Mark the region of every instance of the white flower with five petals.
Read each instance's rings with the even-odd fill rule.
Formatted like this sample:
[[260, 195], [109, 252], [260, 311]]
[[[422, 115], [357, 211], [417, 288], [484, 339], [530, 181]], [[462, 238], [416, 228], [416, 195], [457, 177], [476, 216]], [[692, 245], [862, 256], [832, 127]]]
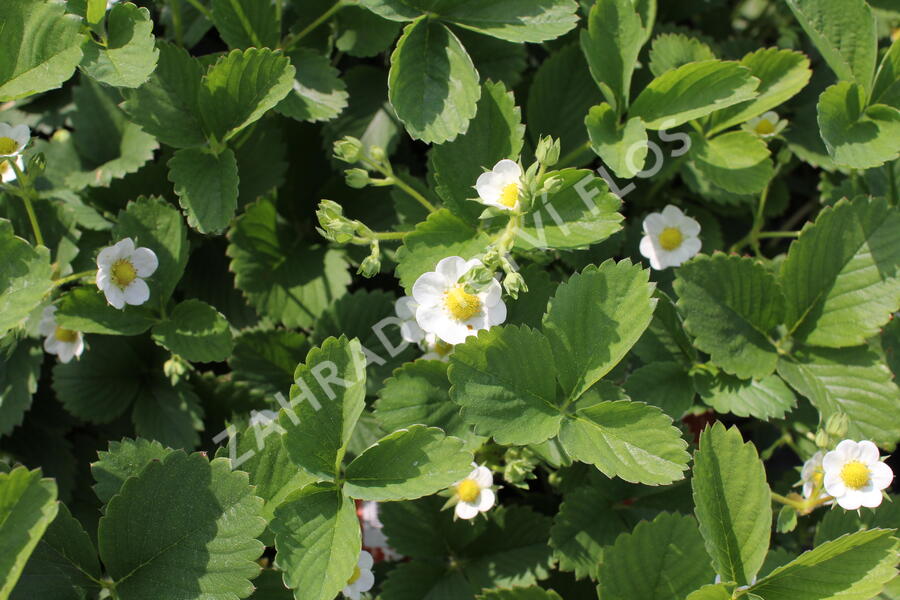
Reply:
[[822, 483], [824, 474], [823, 467], [824, 452], [818, 450], [811, 458], [804, 463], [801, 471], [802, 493], [804, 498], [810, 499], [816, 487], [820, 490], [819, 497], [826, 495], [822, 491]]
[[58, 325], [55, 319], [56, 306], [51, 305], [44, 308], [39, 328], [41, 335], [45, 336], [43, 347], [46, 352], [58, 356], [61, 363], [68, 363], [74, 358], [80, 358], [85, 348], [83, 337], [81, 332], [63, 328]]
[[494, 504], [496, 499], [495, 494], [492, 489], [493, 481], [493, 475], [487, 467], [473, 464], [474, 469], [467, 478], [454, 484], [454, 494], [457, 501], [454, 511], [456, 517], [467, 520], [475, 517], [480, 513], [488, 511]]
[[433, 333], [426, 333], [418, 324], [415, 317], [418, 304], [413, 297], [405, 296], [398, 299], [395, 305], [395, 313], [400, 320], [401, 337], [405, 342], [417, 344], [425, 353], [421, 358], [425, 360], [437, 360], [448, 362], [454, 345], [444, 342]]
[[893, 478], [893, 473], [889, 466], [881, 461], [877, 446], [871, 441], [842, 440], [833, 451], [829, 451], [823, 458], [824, 484], [826, 493], [834, 498], [841, 507], [847, 510], [856, 510], [862, 506], [872, 508], [879, 506], [882, 500], [882, 491], [890, 485]]
[[11, 126], [6, 123], [0, 123], [0, 179], [4, 184], [16, 179], [16, 173], [10, 163], [14, 162], [21, 172], [24, 168], [22, 153], [30, 139], [30, 129], [25, 125]]
[[762, 138], [769, 138], [774, 136], [781, 132], [787, 125], [787, 121], [781, 120], [778, 114], [773, 111], [769, 111], [759, 116], [746, 121], [745, 128]]
[[454, 256], [440, 260], [433, 271], [422, 274], [413, 285], [413, 298], [417, 304], [416, 321], [424, 332], [435, 334], [440, 340], [449, 344], [462, 344], [469, 335], [476, 335], [478, 331], [503, 323], [506, 319], [507, 309], [501, 298], [502, 289], [500, 283], [494, 279], [481, 290], [475, 293], [467, 292], [461, 280], [470, 270], [483, 264], [477, 259], [466, 261], [460, 257]]
[[371, 570], [374, 563], [372, 555], [366, 551], [361, 551], [357, 564], [351, 577], [342, 591], [344, 596], [353, 600], [359, 600], [362, 592], [370, 591], [374, 584], [374, 575]]
[[643, 256], [649, 259], [652, 268], [658, 270], [680, 265], [699, 253], [701, 248], [701, 242], [698, 236], [701, 229], [697, 221], [685, 215], [677, 206], [667, 205], [661, 213], [652, 213], [646, 216], [643, 222], [643, 229], [645, 234], [640, 243], [640, 251]]
[[478, 177], [475, 187], [483, 204], [508, 211], [518, 209], [522, 187], [521, 185], [522, 169], [516, 162], [508, 159], [503, 159], [494, 166], [493, 170], [482, 174]]
[[97, 258], [98, 273], [95, 280], [98, 288], [103, 291], [109, 304], [118, 309], [122, 309], [126, 305], [141, 305], [149, 300], [150, 290], [144, 278], [151, 276], [159, 266], [156, 254], [148, 248], [136, 248], [132, 238], [125, 238], [114, 245], [101, 250]]

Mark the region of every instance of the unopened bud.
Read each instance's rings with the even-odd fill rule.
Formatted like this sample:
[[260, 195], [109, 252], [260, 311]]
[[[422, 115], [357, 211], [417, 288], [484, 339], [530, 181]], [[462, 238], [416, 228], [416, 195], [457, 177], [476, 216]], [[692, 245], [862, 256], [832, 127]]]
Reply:
[[815, 443], [818, 448], [823, 449], [827, 449], [831, 447], [831, 438], [825, 430], [820, 430], [816, 431], [815, 439]]
[[43, 153], [40, 152], [33, 155], [28, 161], [26, 170], [30, 173], [32, 177], [36, 177], [42, 174], [46, 167], [46, 159]]
[[560, 153], [560, 139], [555, 140], [550, 136], [546, 136], [541, 138], [537, 146], [535, 155], [538, 162], [547, 167], [551, 167], [559, 161]]
[[370, 178], [368, 172], [359, 168], [355, 168], [351, 169], [345, 170], [345, 181], [348, 186], [355, 189], [361, 189], [370, 184]]
[[337, 141], [333, 145], [334, 156], [340, 160], [352, 164], [357, 162], [361, 155], [363, 148], [362, 142], [358, 139], [351, 136], [347, 136]]
[[468, 293], [475, 293], [480, 291], [494, 279], [494, 271], [483, 265], [480, 265], [473, 268], [467, 275], [466, 289]]
[[316, 214], [321, 227], [320, 234], [327, 239], [339, 243], [348, 243], [355, 235], [358, 228], [358, 223], [343, 216], [343, 210], [341, 205], [329, 200], [321, 200]]
[[522, 275], [518, 272], [511, 272], [504, 277], [503, 286], [506, 291], [512, 298], [517, 299], [520, 292], [523, 293], [528, 291], [527, 285]]
[[381, 163], [385, 161], [386, 157], [385, 151], [382, 147], [378, 146], [371, 146], [368, 150], [369, 156], [377, 163]]
[[846, 436], [850, 423], [849, 417], [845, 413], [839, 412], [832, 415], [827, 419], [825, 429], [828, 434], [833, 437], [838, 439], [842, 439]]
[[558, 193], [564, 187], [564, 182], [559, 176], [551, 176], [544, 180], [540, 193], [542, 194], [552, 195]]
[[357, 273], [365, 277], [370, 278], [378, 274], [381, 269], [380, 256], [370, 255], [363, 260], [358, 269]]

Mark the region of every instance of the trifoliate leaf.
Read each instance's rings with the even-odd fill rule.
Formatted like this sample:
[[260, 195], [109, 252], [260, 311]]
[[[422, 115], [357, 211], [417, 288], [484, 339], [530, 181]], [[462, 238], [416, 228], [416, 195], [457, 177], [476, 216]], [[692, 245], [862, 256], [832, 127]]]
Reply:
[[91, 471], [96, 483], [93, 487], [95, 493], [102, 503], [106, 504], [121, 490], [122, 486], [127, 479], [138, 476], [150, 462], [161, 461], [174, 451], [164, 447], [158, 442], [139, 438], [134, 440], [126, 438], [121, 441], [110, 441], [108, 451], [98, 451], [98, 460], [91, 464]]
[[623, 125], [619, 124], [614, 109], [608, 104], [604, 104], [592, 107], [584, 120], [590, 139], [592, 149], [617, 176], [624, 179], [630, 179], [643, 169], [648, 151], [648, 140], [646, 128], [640, 118], [631, 118]]
[[466, 131], [470, 120], [474, 117], [481, 92], [478, 73], [465, 49], [454, 34], [438, 20], [420, 18], [406, 27], [391, 57], [391, 68], [389, 76], [389, 100], [412, 138], [438, 144], [452, 140]]
[[345, 84], [339, 77], [339, 71], [332, 66], [328, 58], [314, 51], [306, 49], [299, 49], [288, 54], [295, 71], [293, 87], [284, 99], [276, 106], [276, 110], [282, 114], [297, 120], [314, 122], [330, 120], [336, 117], [348, 106], [348, 95]]
[[638, 524], [631, 533], [619, 536], [613, 545], [605, 550], [598, 574], [598, 594], [605, 600], [630, 600], [638, 598], [652, 598], [656, 600], [682, 600], [689, 592], [710, 581], [714, 573], [709, 564], [700, 532], [693, 517], [663, 512], [652, 521], [644, 521]]
[[573, 275], [567, 282], [559, 286], [549, 305], [543, 321], [544, 332], [550, 342], [553, 356], [557, 358], [558, 379], [569, 402], [576, 399], [613, 368], [636, 342], [650, 322], [656, 301], [652, 299], [653, 285], [649, 283], [649, 272], [626, 260], [618, 263], [607, 261], [599, 267], [589, 266], [582, 273]]
[[465, 478], [472, 471], [473, 456], [463, 449], [465, 444], [460, 439], [446, 436], [440, 429], [414, 425], [390, 434], [378, 441], [355, 458], [347, 467], [345, 474], [344, 492], [353, 498], [379, 501], [412, 499], [433, 494]]
[[562, 417], [557, 403], [554, 356], [547, 338], [540, 332], [527, 327], [508, 326], [485, 331], [455, 347], [450, 359], [449, 380], [453, 384], [450, 395], [462, 408], [461, 415], [480, 435], [491, 436], [501, 445], [524, 445], [542, 442], [557, 435]]
[[900, 157], [900, 109], [882, 104], [867, 105], [863, 86], [846, 82], [840, 82], [826, 89], [819, 98], [818, 109], [818, 120], [821, 136], [836, 165], [858, 169], [875, 168]]
[[274, 532], [277, 551], [276, 565], [284, 572], [286, 584], [295, 590], [294, 597], [298, 600], [332, 600], [346, 584], [353, 574], [361, 549], [360, 527], [353, 500], [343, 495], [340, 489], [328, 484], [312, 484], [291, 495], [276, 511], [271, 527]]
[[8, 331], [22, 324], [31, 312], [36, 309], [46, 295], [52, 288], [50, 257], [49, 251], [41, 245], [35, 248], [23, 239], [16, 236], [9, 221], [0, 218], [0, 256], [4, 257], [0, 264], [0, 336], [5, 336]]
[[695, 392], [691, 379], [684, 367], [677, 362], [652, 362], [637, 369], [630, 374], [624, 385], [625, 391], [632, 400], [643, 402], [660, 408], [674, 420], [679, 420], [692, 406]]
[[655, 77], [659, 77], [667, 71], [678, 68], [689, 63], [716, 59], [715, 54], [709, 46], [699, 39], [682, 34], [672, 33], [663, 33], [654, 38], [649, 54], [650, 61], [649, 66], [650, 70]]
[[760, 420], [780, 419], [796, 405], [796, 398], [791, 390], [779, 376], [773, 374], [761, 379], [744, 380], [722, 373], [714, 376], [706, 373], [694, 375], [693, 382], [702, 400], [720, 414], [731, 413], [741, 417], [752, 416]]
[[341, 9], [336, 16], [338, 32], [335, 42], [337, 49], [351, 56], [364, 58], [375, 56], [388, 49], [397, 37], [401, 27], [397, 22], [385, 19], [359, 6], [348, 5]]
[[250, 206], [233, 224], [229, 232], [228, 256], [232, 259], [230, 268], [235, 274], [235, 284], [259, 313], [288, 327], [310, 327], [331, 302], [344, 294], [351, 279], [342, 251], [309, 245], [297, 236], [292, 228], [280, 222], [273, 203], [269, 200], [263, 199]]
[[45, 531], [55, 518], [58, 510], [56, 483], [52, 479], [42, 479], [40, 469], [30, 471], [22, 465], [6, 473], [0, 473], [0, 597], [7, 598], [15, 586], [28, 560]]
[[832, 349], [808, 349], [795, 352], [793, 357], [779, 360], [778, 372], [794, 389], [809, 399], [819, 411], [823, 420], [839, 412], [846, 414], [851, 421], [847, 436], [851, 439], [870, 439], [881, 445], [891, 446], [900, 440], [900, 415], [895, 409], [900, 391], [892, 379], [892, 374], [879, 355], [864, 346], [854, 348]]
[[734, 131], [708, 139], [698, 136], [692, 137], [692, 146], [690, 154], [691, 167], [703, 178], [717, 187], [733, 194], [746, 195], [757, 194], [765, 188], [774, 174], [774, 166], [766, 143], [759, 137], [748, 131]]
[[168, 319], [154, 326], [152, 336], [155, 341], [172, 352], [191, 362], [218, 362], [226, 360], [231, 354], [234, 346], [230, 326], [226, 318], [213, 307], [199, 300], [189, 299], [177, 305]]
[[715, 253], [712, 257], [701, 256], [679, 268], [674, 286], [679, 296], [678, 307], [685, 316], [685, 328], [694, 336], [697, 347], [711, 355], [711, 360], [726, 371], [742, 378], [764, 378], [774, 371], [779, 356], [768, 334], [784, 319], [784, 297], [777, 280], [765, 267], [751, 259]]
[[450, 210], [467, 222], [474, 223], [484, 208], [483, 204], [469, 199], [479, 197], [473, 186], [485, 169], [490, 170], [501, 159], [517, 160], [523, 147], [525, 127], [522, 123], [521, 111], [515, 104], [515, 99], [502, 83], [485, 82], [483, 87], [476, 114], [465, 133], [454, 140], [434, 147], [430, 155], [430, 161], [437, 184], [436, 190]]
[[222, 38], [230, 48], [246, 49], [252, 47], [274, 47], [278, 44], [280, 35], [280, 13], [274, 4], [266, 2], [259, 2], [255, 0], [213, 0], [211, 7], [212, 21]]
[[179, 149], [168, 162], [169, 172], [169, 179], [174, 185], [174, 189], [190, 226], [202, 233], [216, 233], [226, 228], [230, 223], [237, 207], [239, 179], [237, 163], [233, 151], [226, 148], [218, 155], [206, 149], [196, 148]]
[[146, 331], [159, 320], [152, 310], [145, 306], [129, 306], [127, 310], [116, 309], [109, 304], [103, 293], [93, 286], [80, 286], [66, 293], [60, 298], [57, 311], [54, 316], [58, 325], [64, 328], [85, 333], [92, 333], [110, 335], [138, 335]]
[[32, 397], [37, 390], [43, 356], [42, 348], [26, 341], [21, 341], [7, 349], [0, 348], [0, 437], [7, 435], [23, 422], [24, 415], [31, 406]]
[[630, 97], [631, 80], [640, 50], [646, 39], [641, 18], [632, 0], [598, 0], [591, 9], [587, 21], [587, 29], [582, 29], [580, 37], [582, 50], [587, 60], [592, 76], [614, 111], [614, 121], [627, 110]]
[[815, 223], [806, 226], [791, 247], [782, 268], [781, 279], [787, 301], [787, 324], [794, 337], [811, 345], [837, 347], [858, 345], [876, 334], [900, 306], [900, 239], [896, 234], [900, 225], [900, 212], [888, 206], [887, 201], [862, 197], [852, 201], [843, 200], [821, 212]]
[[0, 46], [0, 103], [57, 88], [70, 79], [82, 57], [81, 47], [85, 39], [81, 31], [81, 18], [66, 13], [66, 3], [55, 0], [11, 0], [4, 4], [4, 28]]
[[727, 430], [720, 422], [701, 433], [699, 449], [695, 452], [692, 485], [696, 514], [708, 553], [712, 558], [714, 568], [723, 581], [732, 581], [742, 585], [749, 584], [761, 568], [768, 548], [772, 521], [771, 494], [766, 478], [765, 469], [752, 442], [744, 443], [737, 427]]
[[159, 53], [154, 46], [153, 25], [149, 12], [146, 8], [138, 7], [130, 2], [122, 2], [114, 5], [108, 13], [105, 21], [107, 33], [106, 45], [102, 46], [93, 40], [85, 46], [81, 67], [84, 72], [97, 81], [111, 86], [125, 88], [136, 88], [146, 82], [156, 67]]
[[263, 502], [253, 495], [246, 473], [231, 471], [228, 460], [218, 459], [209, 462], [203, 455], [175, 452], [161, 461], [151, 461], [138, 476], [125, 481], [119, 494], [111, 499], [100, 522], [98, 535], [100, 556], [119, 595], [126, 598], [173, 597], [197, 600], [207, 597], [246, 598], [254, 589], [249, 580], [258, 576], [260, 567], [254, 562], [264, 550], [262, 544], [255, 539], [264, 529], [265, 521], [258, 515]]
[[323, 479], [334, 479], [355, 426], [365, 406], [365, 359], [358, 341], [341, 338], [328, 338], [321, 346], [310, 351], [304, 364], [298, 366], [294, 375], [295, 384], [291, 389], [291, 406], [281, 410], [279, 423], [285, 430], [283, 442], [292, 459], [298, 466]]
[[843, 536], [804, 553], [793, 561], [777, 569], [750, 588], [750, 592], [769, 600], [815, 600], [827, 598], [838, 598], [849, 600], [868, 600], [880, 592], [885, 584], [896, 576], [897, 551], [900, 544], [892, 535], [896, 530], [874, 529]]
[[648, 129], [669, 129], [719, 110], [754, 98], [760, 81], [752, 77], [749, 69], [735, 62], [707, 60], [687, 64], [664, 73], [649, 83], [634, 101], [628, 113], [629, 117], [641, 117]]

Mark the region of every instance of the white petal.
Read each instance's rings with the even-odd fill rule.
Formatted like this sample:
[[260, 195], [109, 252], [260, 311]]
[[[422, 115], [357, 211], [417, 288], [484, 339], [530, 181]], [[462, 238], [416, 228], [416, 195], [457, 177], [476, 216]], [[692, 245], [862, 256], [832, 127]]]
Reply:
[[103, 290], [108, 303], [117, 309], [123, 309], [125, 305], [125, 299], [124, 292], [118, 287], [114, 285], [107, 285]]
[[149, 277], [155, 272], [159, 265], [157, 255], [149, 248], [142, 247], [134, 250], [131, 256], [131, 262], [136, 272], [137, 276], [142, 277]]
[[467, 520], [473, 518], [479, 514], [479, 511], [477, 505], [464, 502], [459, 502], [455, 508], [455, 513], [458, 518]]
[[70, 343], [61, 343], [58, 347], [57, 355], [62, 363], [69, 363], [74, 356], [74, 345]]
[[484, 311], [486, 318], [486, 322], [483, 328], [489, 328], [494, 326], [503, 324], [505, 322], [507, 315], [507, 307], [501, 299], [497, 304], [486, 308]]
[[395, 313], [398, 318], [405, 320], [410, 320], [415, 318], [416, 309], [418, 305], [414, 298], [410, 296], [403, 296], [396, 301], [395, 306]]
[[502, 294], [502, 285], [495, 279], [488, 284], [487, 288], [480, 292], [478, 296], [484, 306], [489, 307], [496, 305], [500, 301]]
[[857, 442], [850, 440], [842, 440], [836, 447], [834, 451], [846, 461], [858, 460], [859, 455], [859, 448]]
[[136, 306], [146, 303], [150, 297], [150, 291], [146, 282], [142, 279], [136, 278], [124, 289], [124, 299], [126, 303]]
[[129, 237], [121, 240], [114, 245], [116, 251], [114, 261], [123, 258], [129, 258], [134, 253], [135, 247], [134, 241]]
[[[4, 169], [0, 170], [2, 182], [4, 183], [8, 183], [16, 179], [16, 171], [9, 165], [0, 165], [6, 167]], [[24, 162], [22, 156], [18, 155], [14, 162], [20, 171], [24, 171]], [[0, 160], [0, 164], [4, 161]]]
[[46, 352], [54, 355], [58, 354], [60, 341], [56, 339], [55, 335], [51, 334], [44, 339], [43, 347]]
[[644, 232], [653, 235], [660, 235], [667, 225], [661, 213], [650, 213], [644, 218], [643, 227]]
[[342, 594], [346, 597], [352, 600], [359, 600], [361, 595], [359, 591], [352, 585], [348, 585], [342, 590]]
[[108, 268], [99, 268], [95, 280], [96, 285], [102, 292], [108, 287], [112, 285], [110, 278], [110, 274]]
[[875, 508], [879, 506], [883, 500], [883, 496], [881, 490], [873, 490], [869, 491], [862, 491], [858, 492], [858, 498], [861, 505], [862, 506], [870, 508]]
[[665, 268], [660, 260], [660, 253], [655, 246], [652, 237], [649, 235], [645, 235], [641, 240], [639, 248], [641, 254], [645, 257], [649, 259], [652, 268], [656, 270], [660, 270]]
[[361, 592], [369, 591], [373, 586], [375, 581], [374, 574], [369, 570], [363, 570], [360, 575], [359, 579], [355, 583], [357, 589]]
[[41, 335], [46, 336], [55, 333], [56, 326], [55, 315], [57, 308], [55, 305], [48, 305], [43, 311], [41, 321], [39, 327], [39, 331]]
[[118, 257], [119, 249], [118, 245], [114, 245], [102, 249], [98, 254], [96, 263], [99, 269], [109, 269]]
[[826, 493], [829, 495], [837, 498], [845, 495], [848, 491], [847, 487], [844, 483], [840, 476], [840, 472], [833, 472], [826, 472], [823, 482]]
[[74, 342], [74, 356], [78, 359], [82, 355], [85, 347], [83, 336], [79, 332], [77, 335], [76, 342]]
[[701, 227], [698, 221], [688, 216], [684, 216], [679, 223], [678, 226], [684, 236], [689, 237], [695, 237], [699, 235], [701, 231]]
[[423, 330], [414, 319], [412, 320], [403, 322], [400, 327], [401, 337], [404, 341], [411, 343], [418, 343], [422, 341], [427, 333]]
[[823, 468], [827, 473], [831, 471], [839, 471], [842, 469], [845, 462], [843, 455], [836, 450], [832, 450], [825, 454], [823, 461]]
[[8, 137], [12, 138], [12, 133], [13, 127], [9, 124], [5, 122], [0, 122], [0, 137]]
[[675, 205], [667, 205], [662, 211], [662, 217], [668, 226], [677, 226], [681, 222], [684, 215], [682, 211]]
[[689, 237], [683, 241], [682, 245], [677, 249], [681, 251], [680, 264], [699, 254], [702, 246], [702, 241], [695, 237]]
[[496, 164], [492, 172], [502, 177], [504, 184], [514, 183], [518, 183], [522, 175], [521, 167], [516, 162], [509, 159], [503, 159]]
[[19, 125], [11, 128], [9, 136], [12, 139], [18, 144], [17, 152], [21, 152], [29, 142], [31, 134], [29, 127], [23, 123]]
[[471, 335], [475, 335], [477, 331], [469, 329], [465, 324], [447, 319], [438, 326], [434, 333], [444, 342], [454, 345], [464, 343], [467, 337]]
[[873, 486], [876, 490], [881, 490], [887, 488], [891, 484], [894, 475], [890, 467], [886, 464], [879, 461], [869, 465], [871, 482]]
[[859, 442], [857, 446], [858, 450], [858, 459], [865, 464], [868, 465], [879, 461], [880, 457], [880, 452], [877, 446], [873, 442], [866, 440]]
[[373, 567], [374, 561], [372, 555], [367, 551], [363, 550], [360, 554], [357, 565], [361, 570], [369, 570]]
[[501, 196], [503, 188], [503, 181], [500, 176], [492, 172], [487, 172], [481, 174], [476, 181], [475, 188], [480, 198], [486, 203], [494, 205], [499, 204], [499, 199]]
[[474, 480], [480, 488], [490, 488], [493, 484], [493, 476], [491, 470], [484, 466], [479, 466], [470, 476], [469, 478]]
[[436, 333], [449, 318], [442, 306], [434, 305], [420, 305], [416, 313], [416, 323], [425, 331], [431, 333]]
[[853, 490], [848, 490], [847, 493], [840, 497], [837, 497], [838, 504], [843, 508], [847, 510], [856, 510], [862, 506], [863, 493]]
[[767, 120], [773, 125], [777, 124], [779, 120], [779, 116], [776, 112], [772, 111], [768, 111], [759, 117], [760, 120]]
[[483, 489], [479, 495], [478, 502], [478, 510], [481, 512], [486, 512], [494, 505], [495, 501], [495, 493], [490, 489]]
[[417, 313], [425, 305], [443, 304], [443, 295], [449, 288], [448, 282], [444, 276], [436, 272], [427, 272], [420, 276], [414, 284], [412, 290], [413, 296], [418, 305]]
[[436, 264], [435, 271], [444, 277], [447, 283], [452, 284], [456, 283], [462, 275], [469, 270], [467, 262], [462, 257], [456, 256], [452, 256], [443, 259]]

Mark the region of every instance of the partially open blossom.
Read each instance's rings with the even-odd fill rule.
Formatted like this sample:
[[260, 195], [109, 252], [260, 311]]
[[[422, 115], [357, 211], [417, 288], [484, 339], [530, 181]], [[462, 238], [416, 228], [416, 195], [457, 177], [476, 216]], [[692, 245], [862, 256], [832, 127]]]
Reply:
[[11, 164], [13, 161], [20, 171], [24, 169], [24, 163], [22, 154], [30, 139], [30, 128], [25, 125], [11, 126], [6, 123], [0, 123], [0, 178], [4, 184], [16, 179], [16, 173]]
[[358, 501], [357, 513], [360, 518], [362, 533], [362, 544], [365, 549], [370, 552], [376, 561], [387, 560], [398, 560], [404, 557], [391, 547], [383, 531], [383, 525], [379, 517], [379, 504], [374, 501]]
[[45, 336], [43, 347], [46, 352], [58, 356], [61, 363], [68, 363], [74, 358], [79, 358], [83, 352], [85, 347], [82, 333], [60, 327], [55, 320], [56, 306], [51, 305], [44, 308], [39, 328], [41, 335]]
[[149, 300], [150, 290], [144, 278], [151, 276], [159, 266], [156, 254], [148, 248], [135, 248], [132, 238], [125, 238], [114, 245], [101, 250], [97, 259], [98, 272], [96, 278], [97, 287], [103, 291], [109, 304], [118, 309], [122, 309], [126, 305], [141, 305]]
[[521, 183], [522, 169], [515, 161], [505, 159], [498, 162], [491, 171], [483, 173], [478, 177], [475, 187], [483, 204], [504, 210], [515, 210], [519, 208], [519, 201], [522, 189]]
[[819, 496], [824, 495], [823, 488], [823, 478], [824, 476], [823, 463], [824, 452], [818, 450], [811, 458], [804, 463], [801, 471], [802, 491], [804, 498], [810, 499], [816, 487], [820, 490]]
[[841, 507], [847, 510], [855, 510], [861, 507], [875, 508], [880, 505], [882, 498], [882, 491], [890, 485], [893, 478], [893, 473], [889, 466], [881, 461], [877, 446], [871, 441], [842, 440], [835, 449], [824, 455], [823, 462], [825, 491], [836, 500]]
[[644, 218], [643, 229], [645, 234], [640, 243], [640, 251], [643, 256], [649, 259], [652, 268], [659, 270], [680, 265], [699, 253], [701, 248], [701, 242], [698, 236], [701, 230], [700, 225], [697, 221], [685, 215], [677, 206], [667, 205], [661, 213], [651, 213]]
[[768, 111], [762, 115], [749, 120], [746, 124], [746, 128], [762, 138], [769, 138], [774, 136], [781, 132], [787, 125], [787, 121], [781, 120], [776, 112], [772, 111]]
[[453, 489], [457, 501], [454, 511], [456, 517], [467, 520], [473, 518], [482, 512], [486, 512], [494, 505], [496, 498], [492, 489], [493, 481], [493, 475], [487, 467], [473, 464], [474, 469], [467, 478], [455, 484]]
[[344, 596], [353, 600], [359, 600], [362, 592], [370, 591], [374, 584], [374, 575], [371, 570], [374, 563], [372, 555], [366, 551], [362, 551], [351, 577], [342, 591]]

